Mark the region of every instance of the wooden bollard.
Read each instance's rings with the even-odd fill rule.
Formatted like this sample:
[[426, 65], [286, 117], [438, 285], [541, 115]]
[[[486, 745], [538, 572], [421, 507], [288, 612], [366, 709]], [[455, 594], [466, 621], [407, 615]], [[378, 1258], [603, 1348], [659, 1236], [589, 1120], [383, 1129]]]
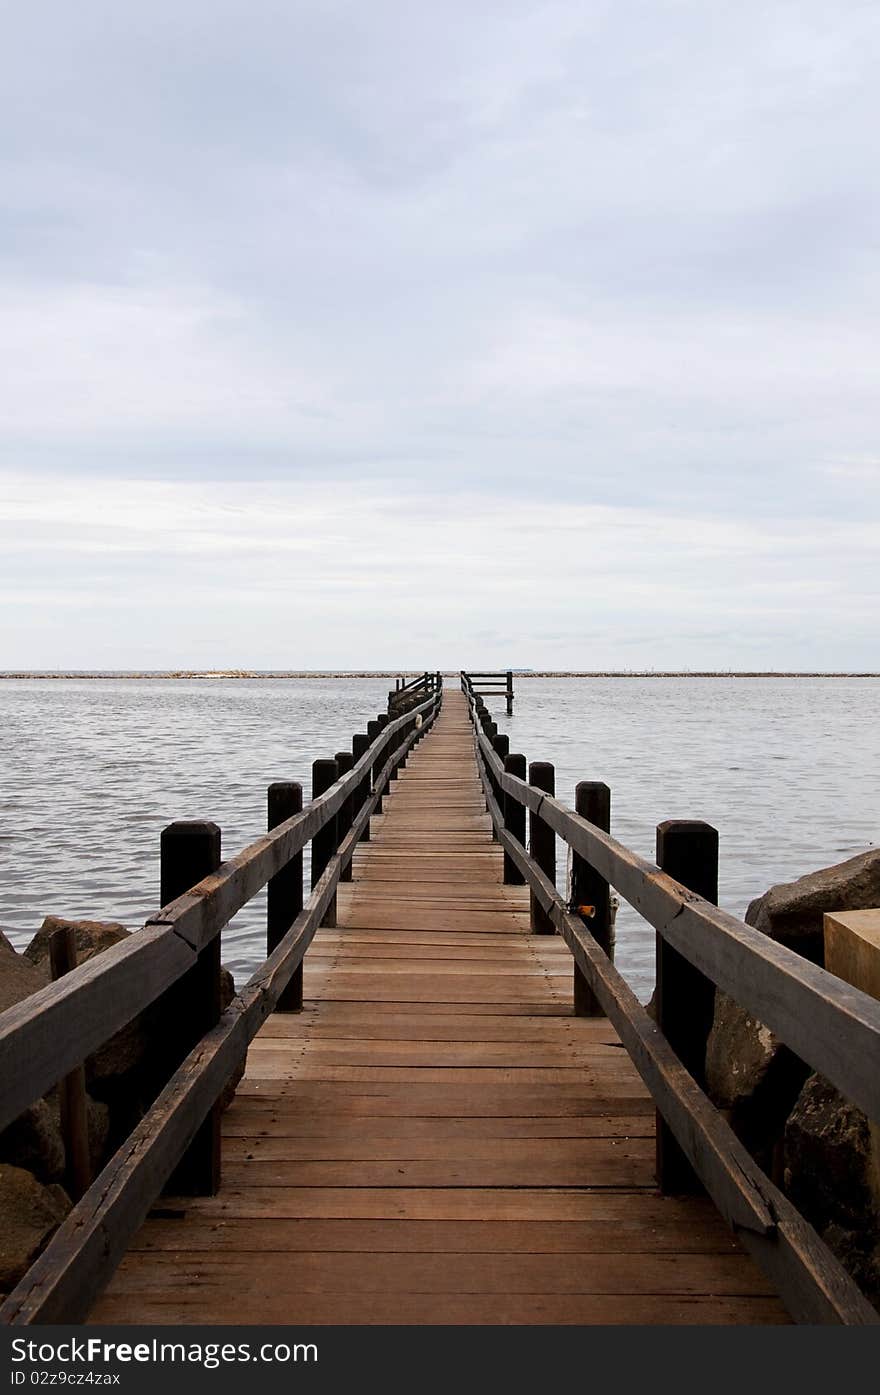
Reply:
[[[303, 909], [303, 855], [301, 850], [267, 883], [267, 953], [271, 954]], [[303, 810], [302, 785], [296, 782], [276, 782], [268, 787], [268, 827], [270, 831]], [[275, 1011], [288, 1012], [301, 1010], [303, 999], [303, 967], [301, 963], [277, 1002]]]
[[[163, 997], [168, 1012], [159, 1037], [168, 1044], [170, 1075], [190, 1051], [218, 1022], [221, 1012], [221, 937], [219, 933], [199, 953], [196, 963]], [[160, 835], [160, 900], [163, 907], [219, 868], [221, 861], [221, 831], [215, 823], [208, 821], [178, 821], [166, 827]], [[219, 1188], [221, 1168], [220, 1109], [216, 1103], [196, 1134], [165, 1189], [178, 1195], [214, 1195]]]
[[[341, 845], [351, 828], [354, 815], [354, 793], [348, 795], [343, 803], [337, 816], [337, 827], [338, 845]], [[346, 775], [354, 765], [354, 757], [350, 751], [336, 752], [335, 759], [339, 778]], [[340, 880], [348, 882], [352, 881], [352, 864], [350, 859], [341, 872]]]
[[[75, 1201], [79, 1200], [91, 1185], [92, 1175], [84, 1065], [80, 1064], [58, 1082], [61, 1133], [65, 1151], [65, 1180], [70, 1197]], [[51, 978], [54, 982], [77, 967], [77, 957], [74, 928], [68, 925], [55, 930], [49, 940], [49, 953]]]
[[[503, 763], [509, 753], [509, 737], [505, 734], [496, 734], [492, 742], [492, 746], [495, 753]], [[500, 783], [492, 773], [489, 778], [496, 802], [503, 813], [504, 805], [504, 798]], [[498, 841], [498, 833], [493, 820], [491, 832], [493, 840]]]
[[[328, 822], [312, 839], [310, 885], [314, 888], [338, 848], [337, 817], [333, 816]], [[335, 759], [318, 759], [312, 763], [312, 797], [313, 801], [328, 790], [339, 776]], [[336, 925], [336, 898], [335, 893], [329, 904], [321, 923], [332, 928]]]
[[513, 712], [513, 675], [511, 669], [506, 672], [506, 707], [507, 715], [511, 716]]
[[[715, 985], [658, 934], [656, 938], [656, 1018], [658, 1026], [689, 1073], [702, 1086], [705, 1082], [705, 1054], [714, 1013]], [[718, 899], [718, 831], [709, 824], [697, 821], [671, 820], [658, 824], [656, 859], [661, 870], [714, 905]], [[656, 1164], [658, 1185], [665, 1194], [691, 1193], [703, 1190], [699, 1180], [668, 1127], [658, 1113], [656, 1136]]]
[[[526, 807], [515, 796], [505, 793], [503, 797], [505, 830], [525, 848], [526, 840]], [[527, 764], [525, 755], [516, 753], [507, 755], [504, 764], [505, 773], [512, 775], [525, 781], [527, 774]], [[524, 885], [525, 877], [507, 852], [504, 852], [503, 882], [510, 885]]]
[[[370, 795], [371, 791], [371, 772], [368, 770], [359, 784], [355, 793], [355, 802], [353, 814], [357, 815]], [[353, 762], [356, 764], [369, 748], [370, 742], [367, 734], [357, 733], [352, 737]], [[370, 822], [368, 818], [359, 837], [359, 841], [370, 841]]]
[[[554, 832], [539, 816], [529, 811], [529, 850], [532, 857], [551, 882], [556, 882], [556, 852]], [[532, 762], [529, 766], [529, 782], [533, 787], [550, 795], [555, 794], [555, 770], [551, 762]], [[543, 934], [554, 934], [555, 930], [552, 920], [537, 900], [534, 893], [530, 889], [530, 920], [532, 932]]]
[[[613, 959], [613, 931], [610, 888], [608, 883], [579, 853], [573, 852], [570, 909], [581, 918], [601, 948]], [[610, 810], [611, 796], [609, 787], [602, 782], [578, 782], [575, 793], [575, 812], [605, 832], [610, 832]], [[576, 962], [574, 968], [573, 993], [575, 1015], [588, 1017], [603, 1016], [603, 1011]]]

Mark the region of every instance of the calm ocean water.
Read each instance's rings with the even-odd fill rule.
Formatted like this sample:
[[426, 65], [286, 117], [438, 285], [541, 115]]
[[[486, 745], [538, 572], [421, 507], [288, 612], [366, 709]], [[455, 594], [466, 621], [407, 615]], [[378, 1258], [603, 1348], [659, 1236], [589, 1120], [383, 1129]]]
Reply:
[[[114, 919], [136, 928], [158, 904], [158, 836], [163, 825], [176, 818], [213, 818], [223, 829], [224, 856], [231, 855], [264, 830], [266, 787], [274, 779], [298, 779], [308, 789], [311, 760], [350, 746], [351, 735], [384, 707], [389, 681], [373, 679], [144, 680], [11, 680], [0, 683], [0, 860], [0, 924], [18, 928], [17, 944], [25, 944], [46, 914]], [[557, 793], [570, 804], [577, 780], [600, 779], [611, 785], [613, 834], [642, 854], [653, 858], [655, 825], [669, 817], [704, 818], [718, 826], [721, 842], [721, 905], [738, 914], [770, 884], [837, 861], [876, 844], [880, 822], [880, 733], [876, 719], [880, 680], [865, 679], [521, 679], [512, 718], [489, 701], [514, 750], [557, 765]], [[625, 906], [618, 918], [618, 964], [642, 997], [651, 991], [654, 934]], [[265, 908], [261, 897], [240, 914], [224, 937], [224, 956], [240, 982], [263, 958]]]

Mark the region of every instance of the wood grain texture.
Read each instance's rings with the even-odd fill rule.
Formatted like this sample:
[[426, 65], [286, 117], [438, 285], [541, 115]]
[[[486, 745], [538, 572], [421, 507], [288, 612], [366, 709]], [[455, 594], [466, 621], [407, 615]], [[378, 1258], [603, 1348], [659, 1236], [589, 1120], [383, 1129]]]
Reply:
[[305, 962], [303, 1012], [269, 1018], [250, 1047], [246, 1075], [224, 1120], [224, 1186], [215, 1198], [162, 1198], [90, 1316], [94, 1322], [457, 1323], [780, 1323], [787, 1318], [763, 1276], [703, 1198], [660, 1198], [653, 1181], [653, 1103], [606, 1019], [573, 1016], [571, 955], [560, 938], [530, 936], [528, 889], [502, 884], [502, 852], [490, 839], [465, 702], [448, 690], [438, 723], [412, 754], [353, 860], [353, 881], [338, 888], [337, 926], [318, 930]]

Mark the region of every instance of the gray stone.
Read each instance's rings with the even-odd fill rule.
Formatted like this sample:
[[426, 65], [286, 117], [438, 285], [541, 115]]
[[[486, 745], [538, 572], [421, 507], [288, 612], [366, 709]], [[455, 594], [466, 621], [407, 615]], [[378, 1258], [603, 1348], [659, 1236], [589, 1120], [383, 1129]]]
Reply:
[[[735, 1130], [763, 1167], [772, 1168], [771, 1160], [809, 1070], [772, 1032], [729, 996], [719, 991], [716, 995], [715, 1014], [707, 1046], [706, 1065], [707, 1088], [714, 1104], [726, 1111]], [[765, 934], [819, 964], [823, 962], [823, 916], [826, 911], [864, 909], [880, 903], [880, 849], [875, 849], [839, 864], [808, 874], [796, 881], [776, 885], [750, 904], [744, 920]]]
[[819, 1233], [874, 1304], [880, 1304], [880, 1215], [872, 1181], [872, 1141], [868, 1118], [819, 1074], [809, 1076], [786, 1124], [784, 1141], [785, 1189], [792, 1201]]
[[871, 1140], [867, 1117], [820, 1075], [812, 1074], [806, 1082], [786, 1123], [784, 1141], [786, 1191], [801, 1211], [820, 1229], [835, 1223], [845, 1229], [876, 1227], [878, 1217], [871, 1182]]
[[71, 1208], [70, 1200], [58, 1185], [44, 1186], [25, 1169], [0, 1163], [0, 1290], [9, 1291], [19, 1282]]
[[845, 861], [806, 875], [793, 882], [777, 884], [750, 904], [745, 918], [747, 923], [764, 932], [772, 939], [788, 946], [820, 966], [824, 961], [823, 915], [829, 911], [866, 909], [880, 905], [880, 849], [875, 848]]
[[[128, 1076], [142, 1065], [147, 1051], [147, 1037], [144, 1018], [142, 1014], [102, 1044], [86, 1061], [86, 1076], [90, 1092], [101, 1098], [112, 1096]], [[82, 964], [129, 937], [130, 932], [119, 923], [88, 920], [71, 920], [48, 915], [23, 954], [31, 963], [48, 971], [49, 957], [49, 942], [53, 933], [61, 928], [72, 927], [74, 934], [78, 964]]]
[[49, 955], [49, 940], [58, 929], [69, 927], [73, 929], [78, 963], [84, 963], [99, 953], [127, 938], [130, 932], [119, 923], [87, 920], [72, 920], [54, 916], [46, 916], [42, 925], [24, 951], [24, 956], [35, 966], [44, 967], [48, 977]]
[[65, 1148], [61, 1133], [57, 1107], [53, 1110], [47, 1099], [39, 1099], [32, 1104], [0, 1134], [0, 1162], [16, 1165], [33, 1173], [41, 1182], [48, 1183], [62, 1179], [65, 1167]]
[[24, 956], [18, 953], [4, 934], [0, 931], [0, 1012], [21, 1001], [47, 984], [49, 980], [48, 972], [32, 963]]

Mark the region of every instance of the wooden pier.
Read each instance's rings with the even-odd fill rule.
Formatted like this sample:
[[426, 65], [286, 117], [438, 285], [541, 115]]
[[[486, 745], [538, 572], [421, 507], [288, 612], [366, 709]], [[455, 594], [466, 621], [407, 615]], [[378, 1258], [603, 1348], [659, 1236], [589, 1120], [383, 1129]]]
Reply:
[[[267, 965], [199, 1038], [132, 1139], [104, 1171], [0, 1313], [5, 1322], [368, 1324], [776, 1324], [790, 1319], [866, 1324], [879, 1319], [819, 1239], [751, 1161], [699, 1088], [699, 1064], [685, 1068], [695, 1028], [668, 1018], [686, 970], [698, 1005], [706, 968], [667, 957], [661, 964], [661, 1023], [679, 1054], [626, 989], [609, 960], [608, 886], [638, 895], [653, 923], [694, 915], [718, 937], [748, 930], [684, 883], [705, 876], [705, 825], [666, 826], [658, 870], [609, 837], [601, 786], [579, 787], [577, 814], [554, 800], [551, 767], [532, 766], [529, 780], [467, 679], [440, 699], [440, 679], [419, 708], [380, 726], [338, 777], [264, 840], [165, 907], [152, 926], [186, 928], [202, 962], [233, 910], [269, 878], [276, 924], [285, 923]], [[880, 1041], [878, 1005], [808, 965], [800, 989], [821, 994], [833, 1017]], [[282, 881], [307, 836], [315, 838], [312, 897]], [[554, 834], [571, 841], [575, 859], [572, 901], [555, 890]], [[247, 1071], [222, 1122], [213, 1102], [248, 1041]], [[30, 1088], [78, 1054], [82, 1042], [33, 1068]], [[55, 1011], [83, 968], [46, 991], [45, 1011]], [[791, 952], [769, 946], [776, 970], [792, 973]], [[10, 1024], [22, 1050], [34, 1011]], [[158, 1195], [176, 1167], [191, 1185]], [[867, 1068], [839, 1067], [863, 1093]], [[680, 882], [662, 869], [663, 857], [679, 859]], [[680, 909], [663, 917], [664, 897]]]
[[354, 863], [354, 880], [339, 893], [337, 927], [318, 931], [306, 961], [303, 1013], [273, 1015], [254, 1040], [236, 1102], [224, 1117], [224, 1182], [216, 1198], [163, 1201], [163, 1215], [147, 1222], [91, 1316], [97, 1322], [466, 1323], [768, 1322], [785, 1319], [768, 1283], [706, 1202], [661, 1199], [654, 1180], [654, 1117], [651, 1099], [606, 1020], [577, 1021], [571, 1011], [572, 958], [561, 938], [530, 935], [528, 891], [502, 885], [502, 855], [492, 838], [478, 777], [465, 698], [452, 691], [431, 737], [420, 746]]

